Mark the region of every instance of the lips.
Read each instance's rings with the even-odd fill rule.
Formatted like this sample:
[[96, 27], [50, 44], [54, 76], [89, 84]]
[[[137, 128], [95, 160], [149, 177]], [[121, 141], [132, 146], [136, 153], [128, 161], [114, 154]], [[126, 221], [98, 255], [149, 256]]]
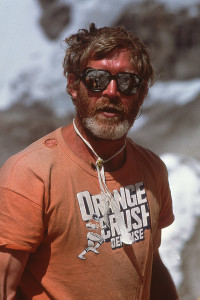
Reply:
[[97, 111], [104, 112], [112, 113], [116, 113], [117, 114], [122, 112], [122, 109], [114, 107], [108, 106], [110, 107], [107, 106], [103, 106], [105, 107], [101, 107], [97, 109]]
[[108, 118], [117, 117], [122, 114], [122, 110], [118, 108], [114, 107], [100, 107], [102, 108], [98, 108], [97, 113], [103, 115], [103, 116]]

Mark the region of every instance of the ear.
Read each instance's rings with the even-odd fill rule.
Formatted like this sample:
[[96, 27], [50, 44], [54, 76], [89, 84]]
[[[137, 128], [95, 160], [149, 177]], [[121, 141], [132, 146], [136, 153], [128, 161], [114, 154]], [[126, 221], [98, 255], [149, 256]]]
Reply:
[[140, 100], [140, 105], [142, 105], [144, 101], [144, 100], [146, 97], [148, 93], [149, 87], [148, 88], [148, 83], [145, 79], [142, 83], [139, 91], [140, 95], [140, 99], [139, 102]]
[[70, 73], [69, 75], [68, 73], [67, 79], [68, 89], [69, 93], [73, 99], [73, 100], [77, 100], [77, 89], [75, 89], [74, 84], [76, 80], [76, 75], [74, 73]]

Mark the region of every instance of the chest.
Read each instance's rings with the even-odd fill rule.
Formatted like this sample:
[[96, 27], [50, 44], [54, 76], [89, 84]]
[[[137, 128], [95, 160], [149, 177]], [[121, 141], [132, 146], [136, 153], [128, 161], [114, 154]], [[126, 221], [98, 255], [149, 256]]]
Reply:
[[[97, 175], [92, 176], [83, 170], [72, 169], [65, 172], [65, 176], [56, 177], [52, 174], [48, 204], [45, 215], [48, 233], [51, 238], [60, 237], [60, 240], [65, 239], [65, 243], [70, 240], [70, 236], [78, 236], [77, 241], [72, 243], [77, 247], [83, 248], [87, 246], [87, 240], [88, 232], [93, 232], [99, 235], [104, 242], [109, 245], [110, 248], [114, 250], [122, 247], [121, 235], [115, 213], [111, 205], [106, 208], [107, 215], [105, 217], [105, 203], [101, 193]], [[145, 239], [149, 239], [149, 235], [154, 235], [157, 228], [157, 224], [159, 216], [159, 207], [157, 199], [159, 196], [157, 187], [154, 178], [147, 178], [137, 171], [132, 173], [128, 173], [120, 179], [108, 178], [106, 184], [114, 199], [119, 209], [121, 217], [131, 237], [133, 243], [144, 243]]]

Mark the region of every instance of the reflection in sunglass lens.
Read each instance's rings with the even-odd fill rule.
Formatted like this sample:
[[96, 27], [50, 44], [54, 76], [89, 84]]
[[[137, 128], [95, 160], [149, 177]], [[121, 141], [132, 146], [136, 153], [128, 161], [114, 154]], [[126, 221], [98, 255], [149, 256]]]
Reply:
[[140, 83], [140, 81], [138, 77], [134, 74], [126, 73], [119, 73], [117, 76], [117, 80], [119, 88], [119, 90], [123, 93], [128, 94], [132, 94], [136, 93], [139, 87]]
[[105, 89], [108, 85], [110, 80], [109, 77], [109, 73], [105, 72], [106, 71], [96, 70], [91, 70], [86, 74], [85, 78], [85, 82], [88, 88], [95, 91], [101, 91]]
[[83, 71], [80, 76], [86, 86], [89, 90], [96, 91], [102, 91], [106, 89], [112, 79], [116, 80], [117, 82], [118, 87], [119, 91], [125, 94], [130, 95], [135, 93], [138, 91], [140, 84], [140, 79], [135, 74], [131, 73], [119, 73], [115, 76], [116, 75], [111, 75], [108, 71], [96, 69], [89, 68], [84, 70]]

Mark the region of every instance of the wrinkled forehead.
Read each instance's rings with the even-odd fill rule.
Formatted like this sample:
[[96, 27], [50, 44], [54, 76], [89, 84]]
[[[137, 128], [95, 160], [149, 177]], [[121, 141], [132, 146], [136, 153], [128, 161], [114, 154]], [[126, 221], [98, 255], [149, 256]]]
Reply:
[[96, 56], [92, 56], [85, 67], [89, 67], [97, 69], [101, 69], [108, 70], [111, 74], [115, 74], [121, 72], [136, 72], [136, 69], [131, 58], [131, 52], [129, 49], [123, 48], [117, 48], [104, 55], [99, 56], [101, 57]]
[[130, 60], [131, 58], [131, 53], [130, 49], [124, 48], [116, 48], [112, 50], [106, 53], [99, 52], [101, 53], [95, 52], [91, 52], [89, 59], [90, 60], [98, 60], [102, 59], [113, 60], [118, 60], [122, 54], [126, 54], [129, 58]]

